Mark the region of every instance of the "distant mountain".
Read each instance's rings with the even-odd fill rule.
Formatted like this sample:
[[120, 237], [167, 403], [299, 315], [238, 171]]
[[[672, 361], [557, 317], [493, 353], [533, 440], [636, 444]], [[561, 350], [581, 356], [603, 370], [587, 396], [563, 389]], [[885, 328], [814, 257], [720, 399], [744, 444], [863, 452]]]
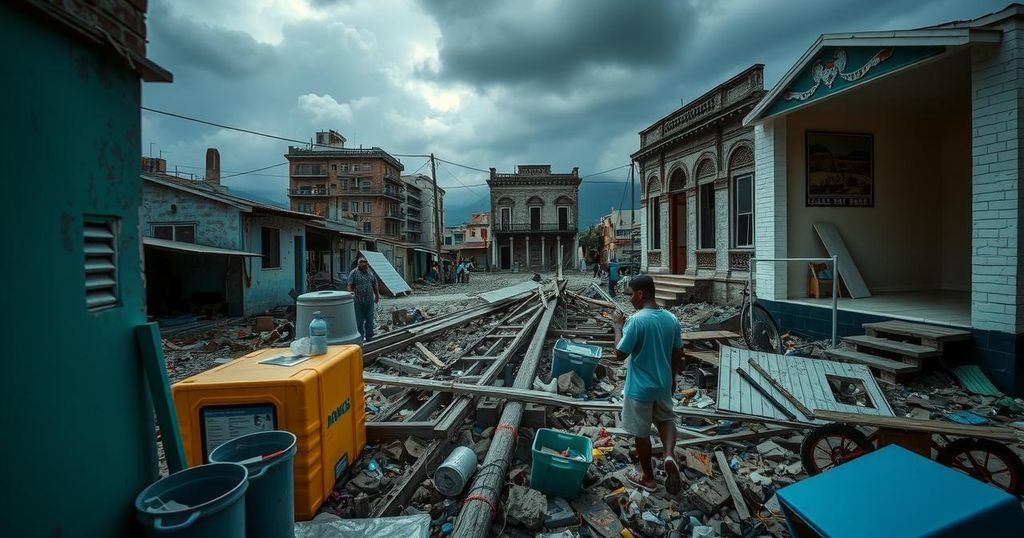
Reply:
[[[622, 183], [587, 183], [585, 179], [580, 189], [580, 203], [579, 214], [581, 229], [596, 223], [603, 216], [608, 214], [614, 206], [615, 208], [630, 209], [630, 189]], [[480, 211], [480, 203], [470, 203], [461, 205], [446, 203], [446, 225], [452, 226], [469, 221], [471, 213], [475, 211]], [[635, 191], [635, 208], [639, 209], [640, 190], [637, 184]]]

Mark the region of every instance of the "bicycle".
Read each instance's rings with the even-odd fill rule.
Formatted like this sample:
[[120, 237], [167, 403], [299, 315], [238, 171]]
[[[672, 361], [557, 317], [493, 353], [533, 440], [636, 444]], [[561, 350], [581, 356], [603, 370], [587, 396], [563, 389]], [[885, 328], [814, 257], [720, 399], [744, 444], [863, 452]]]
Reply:
[[783, 353], [781, 336], [777, 323], [767, 309], [757, 303], [756, 291], [746, 284], [741, 292], [743, 299], [740, 316], [740, 331], [747, 346], [752, 350], [779, 354]]

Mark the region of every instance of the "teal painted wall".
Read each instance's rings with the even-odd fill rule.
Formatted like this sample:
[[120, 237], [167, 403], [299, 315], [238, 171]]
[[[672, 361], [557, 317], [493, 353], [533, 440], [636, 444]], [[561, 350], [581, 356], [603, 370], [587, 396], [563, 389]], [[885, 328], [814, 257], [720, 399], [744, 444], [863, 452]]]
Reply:
[[[4, 206], [0, 221], [6, 233], [3, 295], [5, 347], [0, 405], [0, 428], [4, 439], [0, 453], [0, 518], [5, 536], [113, 537], [135, 534], [132, 504], [134, 496], [156, 476], [153, 417], [144, 384], [133, 329], [145, 321], [138, 227], [140, 195], [140, 80], [108, 52], [90, 48], [4, 2], [0, 7], [0, 48], [5, 51], [5, 83], [2, 87], [3, 126], [0, 136]], [[121, 222], [117, 244], [120, 305], [98, 312], [87, 312], [84, 293], [83, 215], [117, 216]]]
[[[280, 265], [276, 268], [263, 268], [263, 258], [249, 258], [242, 263], [247, 263], [251, 278], [249, 285], [243, 287], [244, 301], [244, 312], [246, 316], [257, 315], [279, 306], [291, 305], [293, 301], [288, 292], [295, 287], [296, 252], [295, 236], [305, 237], [305, 227], [303, 222], [288, 218], [252, 213], [243, 216], [244, 251], [262, 252], [262, 226], [271, 227], [280, 230]], [[303, 251], [299, 257], [300, 275], [305, 276], [305, 256]]]

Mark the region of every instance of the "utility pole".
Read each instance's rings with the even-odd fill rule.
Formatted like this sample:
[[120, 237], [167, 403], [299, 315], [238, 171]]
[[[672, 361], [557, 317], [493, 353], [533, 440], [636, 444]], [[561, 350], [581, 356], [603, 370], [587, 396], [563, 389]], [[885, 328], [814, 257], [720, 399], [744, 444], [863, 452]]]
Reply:
[[636, 251], [633, 235], [635, 214], [635, 192], [636, 180], [634, 172], [634, 164], [636, 163], [631, 162], [630, 167], [631, 205], [629, 236], [630, 240], [631, 263]]
[[433, 186], [434, 208], [435, 234], [435, 243], [438, 269], [443, 275], [443, 270], [441, 256], [441, 235], [442, 231], [438, 189], [436, 177], [436, 164], [434, 154], [430, 153], [431, 170], [431, 174]]

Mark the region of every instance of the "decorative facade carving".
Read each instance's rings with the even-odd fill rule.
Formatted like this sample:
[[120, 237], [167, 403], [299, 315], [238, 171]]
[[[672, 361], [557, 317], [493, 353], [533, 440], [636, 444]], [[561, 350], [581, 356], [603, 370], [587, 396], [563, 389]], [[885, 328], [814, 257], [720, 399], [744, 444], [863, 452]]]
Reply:
[[713, 250], [698, 250], [696, 253], [696, 261], [698, 269], [715, 269], [716, 265], [716, 252]]
[[662, 264], [662, 260], [661, 251], [652, 251], [647, 251], [647, 261], [648, 267], [660, 267]]
[[730, 271], [738, 271], [745, 272], [749, 270], [749, 262], [753, 254], [753, 250], [731, 250], [728, 258]]

